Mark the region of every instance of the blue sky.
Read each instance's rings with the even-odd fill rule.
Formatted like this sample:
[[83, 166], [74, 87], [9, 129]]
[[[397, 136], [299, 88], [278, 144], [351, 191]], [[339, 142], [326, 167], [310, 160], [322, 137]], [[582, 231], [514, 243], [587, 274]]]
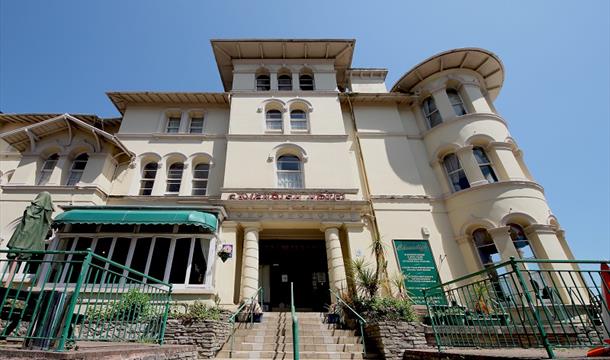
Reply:
[[549, 203], [558, 218], [577, 257], [591, 259], [610, 258], [610, 64], [610, 1], [591, 1], [336, 1], [269, 2], [263, 1], [55, 1], [1, 0], [0, 5], [0, 111], [14, 113], [30, 112], [93, 113], [103, 116], [118, 116], [104, 92], [114, 90], [185, 91], [222, 91], [221, 85], [209, 42], [210, 38], [353, 38], [357, 41], [353, 64], [357, 67], [387, 67], [389, 87], [413, 65], [443, 50], [467, 46], [482, 47], [498, 54], [506, 68], [506, 81], [495, 104], [524, 153], [532, 174], [544, 186]]

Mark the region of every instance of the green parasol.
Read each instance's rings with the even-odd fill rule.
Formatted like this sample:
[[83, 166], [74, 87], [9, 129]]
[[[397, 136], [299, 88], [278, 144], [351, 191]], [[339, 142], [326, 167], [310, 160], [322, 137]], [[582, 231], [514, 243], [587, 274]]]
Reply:
[[7, 245], [10, 250], [15, 250], [15, 253], [9, 253], [7, 257], [11, 259], [18, 257], [21, 260], [30, 258], [31, 254], [27, 254], [19, 253], [19, 250], [41, 251], [44, 250], [44, 240], [49, 230], [52, 220], [53, 206], [51, 196], [48, 192], [40, 192], [37, 196], [25, 210], [20, 223], [11, 237]]

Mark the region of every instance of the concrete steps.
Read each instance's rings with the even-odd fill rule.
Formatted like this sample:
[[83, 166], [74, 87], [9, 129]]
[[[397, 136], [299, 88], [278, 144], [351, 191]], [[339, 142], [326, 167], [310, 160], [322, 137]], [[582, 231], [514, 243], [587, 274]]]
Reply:
[[[231, 355], [231, 340], [228, 341], [217, 355], [216, 359], [293, 359], [292, 321], [290, 313], [265, 313], [261, 323], [237, 323], [233, 340], [233, 350]], [[334, 324], [323, 324], [323, 314], [317, 313], [297, 313], [299, 324], [299, 336], [300, 346], [299, 351], [301, 359], [365, 359], [362, 352], [363, 350], [360, 337], [355, 335], [353, 330], [336, 329]], [[373, 359], [376, 357], [368, 355], [366, 359]]]

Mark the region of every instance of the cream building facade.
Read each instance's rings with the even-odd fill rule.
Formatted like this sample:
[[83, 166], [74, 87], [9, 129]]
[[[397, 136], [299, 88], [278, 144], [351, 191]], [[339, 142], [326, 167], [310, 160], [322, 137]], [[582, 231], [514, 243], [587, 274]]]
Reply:
[[[371, 241], [377, 235], [384, 243], [390, 276], [403, 272], [407, 275], [407, 286], [416, 296], [421, 286], [448, 281], [510, 257], [573, 259], [569, 246], [546, 201], [543, 189], [530, 175], [519, 148], [493, 103], [500, 91], [505, 73], [501, 61], [489, 51], [473, 48], [450, 50], [427, 59], [403, 75], [389, 90], [385, 83], [387, 69], [350, 67], [356, 41], [337, 39], [305, 40], [215, 40], [211, 42], [225, 92], [207, 93], [113, 92], [107, 93], [122, 117], [104, 120], [94, 115], [64, 114], [1, 114], [0, 235], [5, 246], [26, 206], [41, 190], [52, 193], [61, 237], [48, 245], [54, 249], [91, 249], [149, 275], [172, 282], [176, 300], [216, 300], [229, 308], [264, 287], [264, 306], [271, 310], [285, 308], [290, 281], [301, 291], [297, 305], [300, 309], [319, 309], [331, 300], [328, 289], [340, 290], [348, 288], [348, 268], [353, 259], [362, 258], [374, 266]], [[115, 223], [99, 214], [189, 211], [189, 223]], [[232, 256], [224, 262], [216, 255], [222, 248]]]

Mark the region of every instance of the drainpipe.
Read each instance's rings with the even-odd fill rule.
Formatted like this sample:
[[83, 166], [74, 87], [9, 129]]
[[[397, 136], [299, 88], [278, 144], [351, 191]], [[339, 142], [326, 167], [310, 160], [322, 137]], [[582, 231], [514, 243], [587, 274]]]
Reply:
[[[368, 204], [370, 213], [369, 217], [373, 232], [373, 236], [380, 240], [381, 238], [374, 207], [372, 201], [367, 172], [364, 161], [360, 140], [358, 134], [357, 125], [355, 115], [351, 101], [352, 94], [347, 93], [347, 99], [356, 147], [356, 155], [359, 167], [360, 167], [363, 178], [363, 195]], [[380, 290], [390, 293], [387, 270], [387, 261], [384, 253], [384, 259], [385, 263], [381, 272], [380, 280]], [[385, 276], [385, 281], [381, 278]]]

